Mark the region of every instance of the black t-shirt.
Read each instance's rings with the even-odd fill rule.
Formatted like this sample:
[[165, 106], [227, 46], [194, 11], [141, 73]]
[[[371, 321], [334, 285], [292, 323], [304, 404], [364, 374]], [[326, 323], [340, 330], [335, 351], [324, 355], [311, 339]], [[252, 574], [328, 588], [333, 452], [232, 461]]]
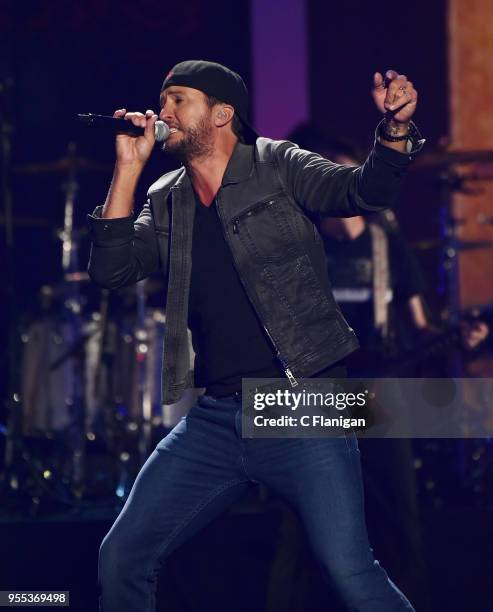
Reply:
[[[285, 378], [285, 373], [247, 295], [234, 266], [233, 257], [224, 237], [215, 202], [209, 208], [196, 199], [196, 205], [193, 232], [191, 278], [189, 300], [188, 323], [192, 333], [192, 341], [195, 354], [195, 386], [205, 387], [208, 394], [218, 397], [241, 391], [241, 378]], [[344, 363], [338, 362], [318, 373], [316, 377], [344, 377], [346, 373]]]
[[209, 394], [220, 397], [241, 390], [241, 377], [274, 378], [283, 377], [284, 373], [270, 343], [242, 285], [234, 266], [231, 252], [225, 240], [215, 201], [209, 208], [197, 200], [193, 232], [192, 265], [189, 304], [189, 326], [192, 332], [192, 340], [195, 353], [195, 384], [199, 387], [206, 387]]
[[[328, 271], [335, 298], [349, 323], [354, 329], [363, 350], [377, 350], [380, 340], [374, 331], [372, 242], [370, 230], [366, 227], [363, 233], [355, 239], [338, 240], [325, 236], [323, 238], [328, 261]], [[390, 289], [387, 299], [389, 303], [389, 321], [397, 340], [402, 331], [395, 313], [413, 296], [424, 291], [424, 281], [415, 257], [405, 241], [396, 233], [387, 233], [390, 276]]]

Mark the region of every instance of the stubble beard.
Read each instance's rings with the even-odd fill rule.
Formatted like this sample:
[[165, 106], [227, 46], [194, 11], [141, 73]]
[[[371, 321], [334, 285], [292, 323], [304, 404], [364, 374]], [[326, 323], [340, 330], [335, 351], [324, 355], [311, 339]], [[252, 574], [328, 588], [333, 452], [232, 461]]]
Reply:
[[193, 160], [210, 156], [213, 151], [212, 136], [213, 130], [206, 114], [204, 114], [194, 127], [190, 127], [183, 130], [183, 137], [175, 142], [165, 142], [162, 149], [166, 154], [171, 154], [178, 158], [183, 163], [187, 165]]

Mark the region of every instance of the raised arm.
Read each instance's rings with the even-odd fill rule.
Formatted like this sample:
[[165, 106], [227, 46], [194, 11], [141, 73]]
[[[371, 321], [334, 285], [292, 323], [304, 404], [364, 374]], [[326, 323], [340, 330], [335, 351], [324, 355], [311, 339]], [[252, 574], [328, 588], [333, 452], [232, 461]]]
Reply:
[[92, 246], [88, 270], [91, 277], [97, 284], [112, 289], [135, 283], [157, 271], [161, 265], [150, 201], [147, 202], [134, 224], [133, 213], [135, 193], [141, 174], [154, 146], [154, 126], [157, 116], [149, 109], [145, 115], [138, 113], [127, 113], [124, 108], [113, 113], [115, 118], [124, 118], [145, 129], [144, 135], [137, 137], [122, 135], [116, 136], [116, 160], [114, 174], [105, 203], [89, 216], [89, 222], [92, 238]]
[[287, 143], [278, 148], [277, 154], [281, 177], [296, 201], [308, 211], [320, 214], [345, 217], [366, 214], [390, 207], [396, 201], [407, 167], [424, 143], [417, 129], [411, 121], [417, 102], [417, 92], [404, 75], [399, 75], [394, 71], [387, 71], [385, 81], [380, 73], [374, 73], [372, 95], [377, 108], [385, 115], [376, 130], [374, 147], [363, 165], [358, 167], [335, 164], [317, 154], [306, 151]]

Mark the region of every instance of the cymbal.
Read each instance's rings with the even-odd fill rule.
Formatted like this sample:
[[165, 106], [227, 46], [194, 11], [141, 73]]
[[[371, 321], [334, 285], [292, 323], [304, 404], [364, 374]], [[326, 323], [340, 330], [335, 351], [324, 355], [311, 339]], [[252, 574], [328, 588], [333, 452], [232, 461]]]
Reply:
[[91, 172], [89, 171], [102, 172], [110, 172], [113, 165], [96, 162], [86, 157], [75, 155], [67, 155], [54, 161], [26, 164], [14, 166], [13, 171], [18, 174], [39, 174], [63, 172], [76, 171]]
[[[485, 248], [493, 248], [493, 241], [457, 241], [449, 247], [458, 251], [465, 250], [471, 250]], [[442, 248], [449, 246], [447, 240], [424, 240], [422, 241], [415, 241], [410, 243], [412, 247], [417, 250], [428, 250]]]
[[436, 168], [448, 166], [454, 164], [463, 164], [479, 162], [493, 162], [493, 150], [437, 150], [429, 152], [424, 152], [417, 156], [410, 169]]

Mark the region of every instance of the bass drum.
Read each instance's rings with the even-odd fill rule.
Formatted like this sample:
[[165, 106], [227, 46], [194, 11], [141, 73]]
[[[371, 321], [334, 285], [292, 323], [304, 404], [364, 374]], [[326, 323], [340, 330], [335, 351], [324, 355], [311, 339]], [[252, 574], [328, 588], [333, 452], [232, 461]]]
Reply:
[[[147, 309], [143, 327], [139, 328], [136, 324], [134, 317], [122, 320], [118, 326], [118, 335], [113, 372], [111, 376], [114, 386], [114, 399], [119, 410], [127, 417], [138, 422], [144, 419], [152, 418], [153, 425], [163, 427], [168, 430], [175, 426], [182, 417], [186, 415], [198, 396], [203, 393], [204, 389], [187, 389], [180, 401], [170, 405], [161, 405], [161, 387], [164, 339], [166, 322], [165, 316], [160, 309]], [[193, 369], [194, 354], [189, 331], [189, 344], [191, 359], [190, 368]]]
[[[22, 336], [23, 345], [21, 386], [23, 414], [23, 435], [49, 437], [71, 429], [86, 433], [96, 432], [107, 437], [118, 422], [126, 423], [130, 431], [135, 431], [143, 421], [151, 421], [152, 425], [171, 429], [188, 411], [203, 389], [188, 389], [178, 403], [163, 406], [161, 402], [161, 374], [165, 325], [165, 318], [160, 310], [151, 309], [146, 312], [143, 328], [137, 326], [135, 316], [121, 317], [109, 320], [102, 339], [101, 315], [96, 311], [81, 321], [78, 332], [71, 323], [51, 315], [33, 323]], [[194, 355], [189, 334], [192, 369]]]
[[[22, 336], [21, 393], [23, 416], [23, 434], [27, 436], [51, 436], [72, 429], [88, 432], [92, 430], [108, 397], [111, 359], [107, 355], [105, 346], [101, 344], [101, 315], [96, 312], [74, 323], [55, 315], [49, 315], [31, 324]], [[113, 337], [117, 334], [114, 322], [107, 326], [107, 337]]]
[[71, 325], [53, 316], [48, 316], [43, 319], [32, 323], [22, 337], [23, 344], [21, 378], [21, 396], [23, 411], [23, 434], [27, 436], [49, 436], [61, 432], [77, 420], [81, 394], [81, 386], [76, 382], [77, 364], [77, 357], [71, 356], [64, 359], [64, 356], [69, 354], [76, 340]]

